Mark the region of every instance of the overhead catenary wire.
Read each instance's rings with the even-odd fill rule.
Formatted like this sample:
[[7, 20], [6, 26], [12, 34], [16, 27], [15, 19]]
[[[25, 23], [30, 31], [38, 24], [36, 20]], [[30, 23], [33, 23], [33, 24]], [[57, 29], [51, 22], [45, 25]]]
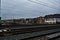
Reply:
[[60, 4], [60, 3], [57, 2], [52, 0], [53, 1], [49, 0], [50, 3], [56, 4]]
[[37, 1], [27, 0], [34, 3], [35, 3], [48, 7], [52, 9], [54, 9], [58, 11], [60, 10], [60, 9], [57, 9], [53, 7], [51, 7], [47, 5], [46, 4], [46, 3], [40, 1], [39, 4]]
[[55, 2], [56, 3], [60, 4], [60, 0], [54, 0]]
[[[57, 7], [59, 6], [56, 6], [56, 3], [53, 2], [49, 0], [49, 3], [54, 4], [52, 5], [51, 6], [55, 5], [54, 6]], [[48, 4], [47, 3], [37, 0], [35, 1], [41, 2], [45, 4]], [[54, 8], [56, 9], [58, 8]], [[59, 8], [58, 10], [60, 10]], [[47, 5], [47, 6], [48, 6], [49, 5]]]
[[[60, 3], [53, 1], [50, 0], [48, 1], [56, 6], [55, 7], [58, 7], [60, 9], [59, 7], [60, 7]], [[55, 5], [58, 5], [58, 6], [57, 6]]]

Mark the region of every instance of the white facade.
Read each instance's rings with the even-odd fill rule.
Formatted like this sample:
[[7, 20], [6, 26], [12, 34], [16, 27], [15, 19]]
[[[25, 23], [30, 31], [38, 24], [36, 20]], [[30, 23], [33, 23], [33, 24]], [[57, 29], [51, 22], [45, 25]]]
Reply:
[[46, 20], [45, 18], [45, 23], [50, 24], [56, 24], [56, 18], [47, 18]]
[[60, 18], [47, 18], [46, 20], [45, 18], [45, 23], [52, 24], [60, 23]]

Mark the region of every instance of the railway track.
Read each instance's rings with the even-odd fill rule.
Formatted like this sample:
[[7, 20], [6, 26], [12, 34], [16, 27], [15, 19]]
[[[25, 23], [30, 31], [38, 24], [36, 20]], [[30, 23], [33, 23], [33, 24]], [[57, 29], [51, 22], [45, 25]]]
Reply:
[[[36, 32], [41, 31], [48, 30], [57, 29], [58, 28], [59, 30], [60, 26], [58, 25], [59, 26], [53, 25], [55, 26], [50, 25], [52, 26], [46, 26], [46, 28], [44, 24], [43, 26], [45, 27], [38, 26], [37, 28], [37, 26], [35, 27], [27, 26], [27, 28], [16, 27], [6, 28], [3, 29], [8, 30], [6, 31], [0, 32], [1, 36], [4, 36], [8, 35], [8, 36], [21, 34], [28, 33]], [[26, 27], [26, 26], [25, 25], [25, 27]]]
[[60, 26], [60, 24], [37, 24], [35, 25], [1, 25], [0, 29], [7, 28], [22, 28], [20, 29], [25, 28], [30, 28], [41, 27], [47, 27], [56, 26]]

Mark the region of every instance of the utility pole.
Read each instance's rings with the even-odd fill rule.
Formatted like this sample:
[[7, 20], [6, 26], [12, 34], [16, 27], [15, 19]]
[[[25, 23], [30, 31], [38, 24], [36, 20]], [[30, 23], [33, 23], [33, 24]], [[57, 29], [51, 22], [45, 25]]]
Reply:
[[1, 16], [0, 18], [0, 26], [2, 22], [1, 20]]

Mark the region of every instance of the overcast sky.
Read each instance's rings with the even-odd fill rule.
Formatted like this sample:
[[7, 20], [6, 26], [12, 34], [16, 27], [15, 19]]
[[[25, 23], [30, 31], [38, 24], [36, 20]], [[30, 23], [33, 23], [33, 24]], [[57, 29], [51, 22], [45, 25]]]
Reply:
[[59, 14], [60, 12], [60, 0], [1, 0], [1, 14], [0, 12], [1, 15], [0, 16], [2, 16], [2, 19], [10, 19], [13, 18], [11, 19], [16, 18], [32, 18], [40, 16], [42, 16], [50, 14]]

